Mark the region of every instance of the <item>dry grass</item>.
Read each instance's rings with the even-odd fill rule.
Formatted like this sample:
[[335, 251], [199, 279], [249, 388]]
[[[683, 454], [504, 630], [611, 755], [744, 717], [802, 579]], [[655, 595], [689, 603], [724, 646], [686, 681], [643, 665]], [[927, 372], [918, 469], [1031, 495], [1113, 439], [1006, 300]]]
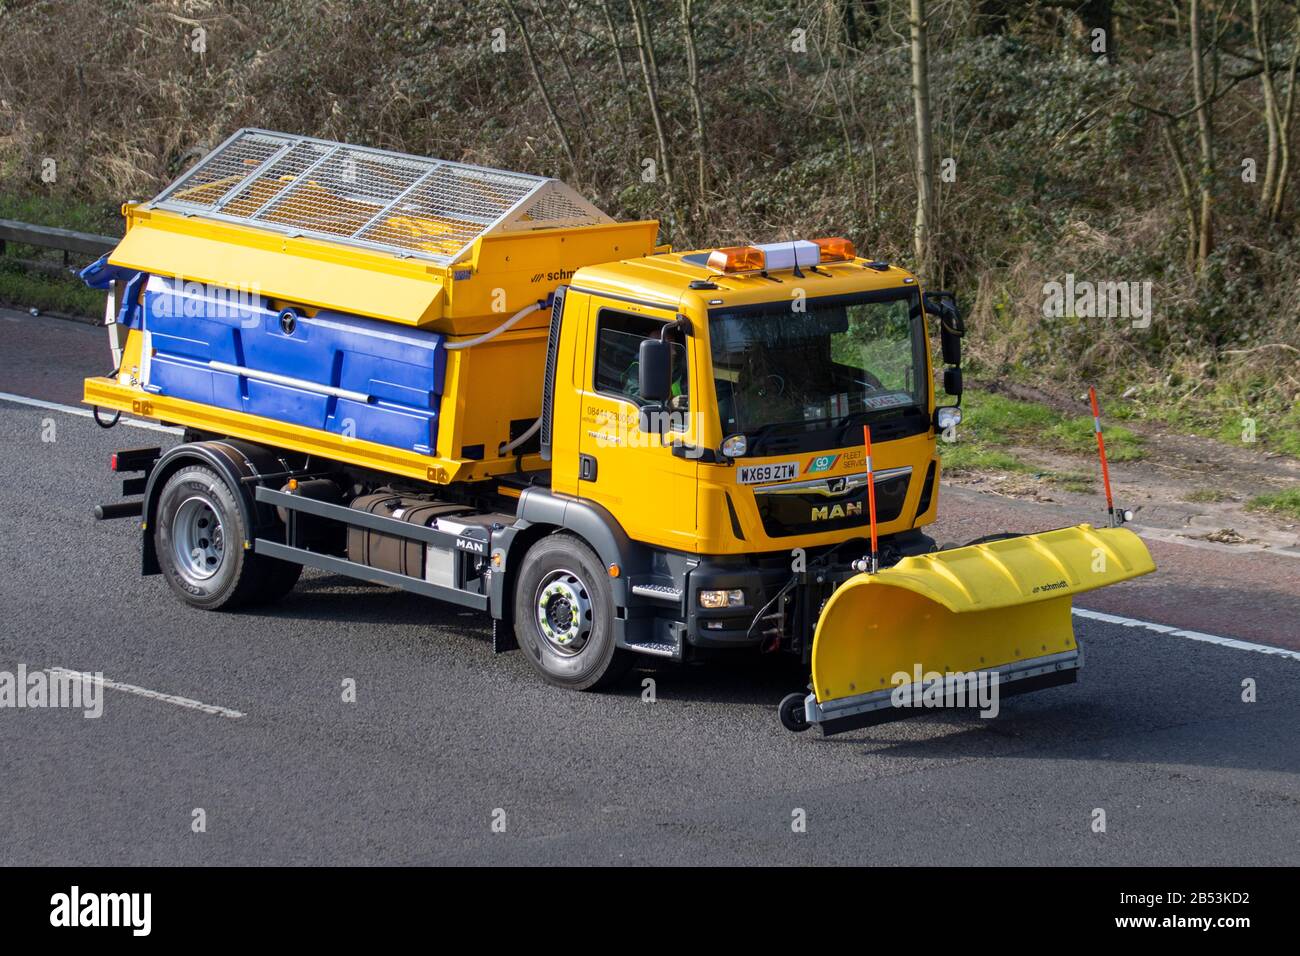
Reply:
[[[0, 194], [45, 194], [94, 203], [146, 198], [237, 127], [264, 126], [562, 177], [619, 218], [660, 218], [666, 239], [681, 247], [806, 235], [849, 234], [867, 255], [910, 263], [914, 193], [904, 3], [887, 0], [877, 33], [848, 43], [834, 3], [758, 0], [739, 18], [723, 0], [696, 0], [706, 122], [707, 189], [701, 196], [692, 185], [695, 150], [680, 28], [667, 4], [653, 23], [674, 182], [641, 180], [644, 159], [660, 160], [624, 3], [611, 3], [631, 83], [623, 85], [599, 5], [571, 0], [524, 0], [544, 76], [573, 145], [578, 169], [569, 170], [503, 7], [497, 2], [292, 0], [12, 0], [0, 3]], [[971, 40], [964, 3], [937, 6], [931, 46], [938, 158], [956, 158], [957, 180], [938, 186], [939, 265], [929, 284], [958, 289], [970, 315], [968, 354], [976, 375], [1140, 390], [1139, 413], [1217, 432], [1247, 414], [1280, 423], [1300, 396], [1300, 291], [1294, 202], [1278, 228], [1259, 223], [1250, 191], [1225, 171], [1219, 186], [1218, 249], [1205, 275], [1193, 278], [1184, 265], [1182, 205], [1153, 121], [1126, 104], [1127, 93], [1172, 103], [1185, 81], [1185, 44], [1156, 18], [1131, 30], [1120, 64], [1101, 68], [1083, 55], [1068, 14], [1054, 8], [1015, 18], [1007, 39]], [[1152, 281], [1156, 316], [1148, 331], [1107, 320], [1043, 321], [1043, 284], [1068, 273], [1087, 280]], [[1259, 155], [1263, 137], [1257, 84], [1245, 82], [1216, 104], [1220, 156]], [[807, 29], [808, 52], [791, 51], [793, 27]], [[58, 182], [41, 182], [41, 161], [57, 160]], [[492, 29], [506, 28], [507, 53], [492, 52]], [[190, 49], [196, 28], [205, 30], [206, 53]]]

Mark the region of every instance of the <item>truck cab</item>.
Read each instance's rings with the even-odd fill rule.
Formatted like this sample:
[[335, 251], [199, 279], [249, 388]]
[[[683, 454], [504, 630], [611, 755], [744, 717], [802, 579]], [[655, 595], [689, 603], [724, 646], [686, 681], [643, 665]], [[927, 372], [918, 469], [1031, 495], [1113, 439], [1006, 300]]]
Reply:
[[[544, 405], [550, 413], [550, 493], [589, 503], [616, 522], [629, 539], [652, 553], [648, 585], [633, 589], [639, 596], [664, 595], [656, 620], [657, 644], [672, 648], [675, 658], [720, 648], [785, 648], [806, 655], [819, 602], [868, 550], [870, 510], [863, 426], [871, 428], [877, 533], [890, 558], [933, 548], [921, 529], [935, 519], [939, 471], [936, 402], [922, 291], [915, 276], [895, 265], [858, 258], [848, 241], [835, 239], [668, 253], [585, 267], [556, 295]], [[680, 620], [668, 620], [663, 603], [678, 604]]]

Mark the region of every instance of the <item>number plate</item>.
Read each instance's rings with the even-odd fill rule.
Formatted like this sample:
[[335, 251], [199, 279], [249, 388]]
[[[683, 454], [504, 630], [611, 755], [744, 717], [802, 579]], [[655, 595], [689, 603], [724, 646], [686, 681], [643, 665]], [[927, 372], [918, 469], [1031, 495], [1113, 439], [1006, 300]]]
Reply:
[[757, 465], [738, 466], [737, 473], [737, 481], [741, 484], [752, 484], [784, 480], [796, 477], [799, 473], [799, 461], [791, 462], [773, 463]]

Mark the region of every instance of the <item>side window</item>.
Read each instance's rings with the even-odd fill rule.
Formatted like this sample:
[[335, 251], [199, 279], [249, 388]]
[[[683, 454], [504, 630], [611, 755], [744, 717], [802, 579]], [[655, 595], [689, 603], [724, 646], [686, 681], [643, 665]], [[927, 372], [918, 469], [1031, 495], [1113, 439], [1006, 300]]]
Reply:
[[[660, 320], [603, 308], [599, 313], [595, 359], [594, 389], [598, 392], [611, 395], [641, 404], [638, 380], [640, 342], [647, 338], [658, 336], [665, 323]], [[672, 398], [669, 404], [676, 410], [686, 411], [689, 395], [689, 379], [686, 348], [682, 343], [672, 342], [671, 346], [672, 360]]]

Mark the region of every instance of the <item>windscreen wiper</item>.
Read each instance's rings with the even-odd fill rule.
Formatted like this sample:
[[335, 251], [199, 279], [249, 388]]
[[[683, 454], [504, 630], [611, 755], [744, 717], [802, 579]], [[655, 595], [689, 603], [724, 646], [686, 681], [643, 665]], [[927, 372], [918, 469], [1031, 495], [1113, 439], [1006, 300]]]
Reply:
[[844, 423], [838, 432], [836, 438], [836, 444], [842, 446], [848, 436], [849, 429], [860, 424], [868, 416], [879, 412], [883, 420], [910, 415], [919, 414], [920, 410], [916, 405], [910, 405], [884, 409], [864, 409], [848, 415], [843, 419]]
[[777, 422], [764, 425], [753, 431], [746, 431], [747, 440], [749, 445], [749, 455], [758, 455], [758, 450], [766, 439], [770, 438], [777, 429], [793, 427], [806, 424], [802, 421], [792, 421], [790, 422]]

